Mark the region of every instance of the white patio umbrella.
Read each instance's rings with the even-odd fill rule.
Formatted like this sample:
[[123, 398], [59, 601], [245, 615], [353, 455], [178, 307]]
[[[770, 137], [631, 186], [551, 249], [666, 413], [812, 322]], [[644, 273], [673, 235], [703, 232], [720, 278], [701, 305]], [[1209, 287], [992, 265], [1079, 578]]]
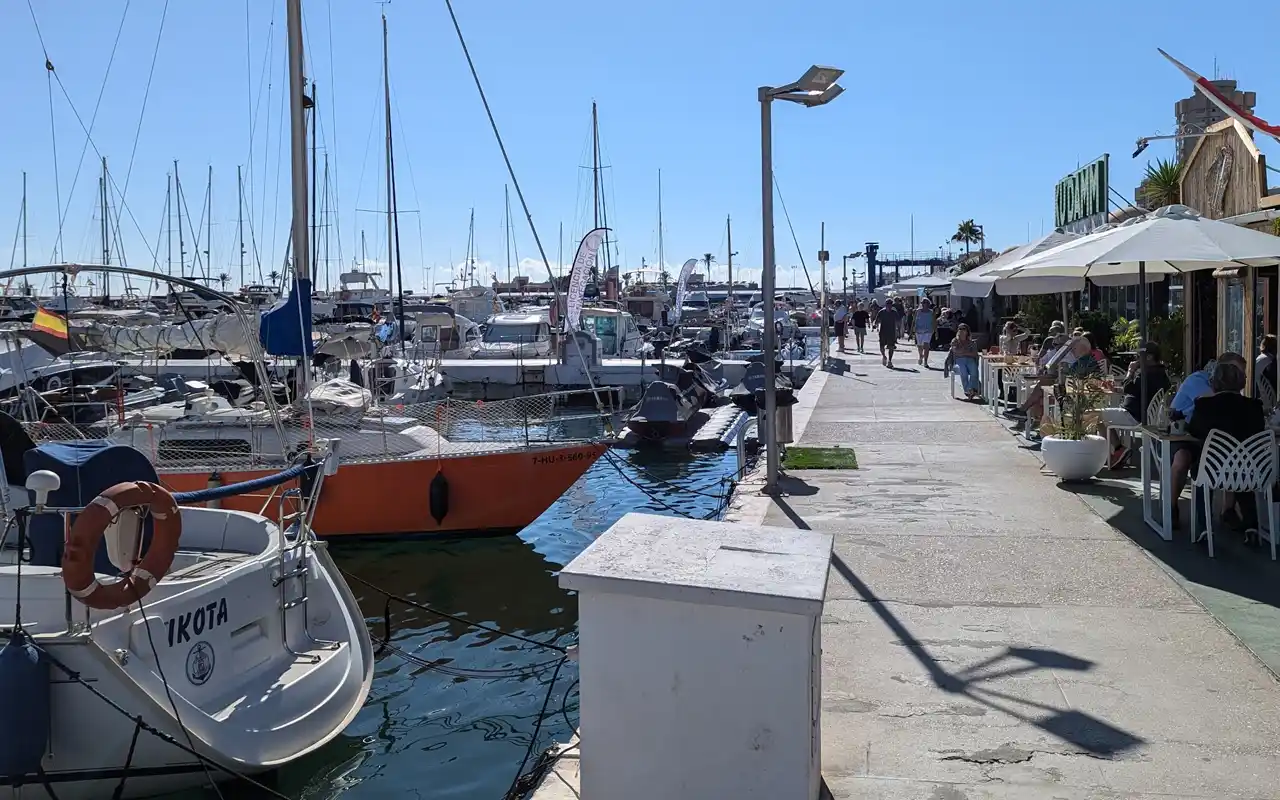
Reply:
[[[1136, 277], [1140, 286], [1139, 313], [1140, 336], [1145, 343], [1147, 336], [1147, 283], [1151, 275], [1166, 275], [1235, 266], [1256, 267], [1280, 265], [1280, 237], [1204, 217], [1186, 206], [1174, 205], [1085, 236], [994, 272], [1005, 277], [1076, 277], [1119, 282], [1128, 277]], [[1145, 370], [1143, 372], [1141, 408], [1146, 406]]]
[[954, 277], [951, 282], [951, 294], [962, 297], [981, 298], [989, 296], [993, 288], [1001, 295], [1048, 294], [1081, 290], [1086, 282], [1081, 278], [1049, 278], [1023, 282], [1006, 279], [1002, 281], [994, 271], [1004, 268], [1078, 238], [1077, 234], [1054, 231], [1032, 241], [1002, 253], [990, 262]]

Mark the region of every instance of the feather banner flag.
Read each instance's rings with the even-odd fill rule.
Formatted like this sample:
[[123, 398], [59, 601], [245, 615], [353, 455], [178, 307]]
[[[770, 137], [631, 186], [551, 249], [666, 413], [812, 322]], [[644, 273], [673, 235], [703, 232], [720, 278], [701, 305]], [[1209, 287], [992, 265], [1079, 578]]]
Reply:
[[687, 293], [688, 285], [688, 281], [693, 271], [699, 263], [698, 259], [689, 259], [684, 264], [679, 275], [672, 319], [676, 324], [680, 321], [682, 309]]
[[566, 301], [566, 330], [571, 331], [579, 328], [587, 281], [596, 264], [599, 247], [608, 229], [601, 227], [588, 232], [580, 242], [572, 267]]

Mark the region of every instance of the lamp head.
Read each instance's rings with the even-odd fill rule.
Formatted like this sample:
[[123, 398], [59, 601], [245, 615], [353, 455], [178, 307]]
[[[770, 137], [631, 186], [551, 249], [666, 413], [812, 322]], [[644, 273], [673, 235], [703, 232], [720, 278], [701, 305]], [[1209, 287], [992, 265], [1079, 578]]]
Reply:
[[814, 65], [809, 68], [803, 76], [790, 87], [796, 91], [805, 92], [820, 93], [835, 85], [837, 80], [843, 75], [844, 71], [835, 67]]

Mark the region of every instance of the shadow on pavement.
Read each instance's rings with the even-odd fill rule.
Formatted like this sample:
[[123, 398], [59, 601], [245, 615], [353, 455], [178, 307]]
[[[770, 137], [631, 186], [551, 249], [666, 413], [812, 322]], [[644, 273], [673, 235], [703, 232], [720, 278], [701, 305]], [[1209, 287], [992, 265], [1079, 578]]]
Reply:
[[929, 654], [926, 648], [869, 588], [838, 554], [833, 553], [831, 562], [834, 569], [858, 594], [929, 674], [934, 684], [944, 691], [962, 696], [1038, 728], [1094, 756], [1110, 757], [1131, 749], [1144, 742], [1141, 738], [1080, 710], [1064, 709], [1014, 696], [984, 686], [982, 682], [1045, 669], [1084, 672], [1094, 669], [1093, 662], [1054, 650], [1039, 648], [1011, 647], [997, 655], [951, 674]]
[[[1059, 484], [1059, 488], [1081, 497], [1113, 527], [1186, 581], [1210, 587], [1280, 609], [1280, 562], [1271, 561], [1268, 546], [1257, 547], [1246, 545], [1241, 535], [1224, 529], [1220, 522], [1215, 539], [1215, 558], [1209, 558], [1206, 550], [1193, 544], [1186, 528], [1174, 530], [1174, 541], [1164, 541], [1143, 520], [1140, 487], [1130, 482], [1104, 478], [1091, 483]], [[1183, 507], [1183, 520], [1189, 519], [1189, 508]]]

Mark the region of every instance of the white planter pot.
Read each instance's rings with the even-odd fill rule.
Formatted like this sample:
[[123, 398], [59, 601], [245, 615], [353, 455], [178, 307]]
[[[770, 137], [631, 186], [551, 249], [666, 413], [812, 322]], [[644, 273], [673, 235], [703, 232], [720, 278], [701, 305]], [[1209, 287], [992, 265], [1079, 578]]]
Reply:
[[1086, 480], [1094, 477], [1105, 466], [1109, 454], [1108, 443], [1104, 437], [1089, 434], [1084, 439], [1076, 440], [1063, 439], [1053, 436], [1046, 436], [1042, 439], [1041, 451], [1046, 467], [1064, 481]]

